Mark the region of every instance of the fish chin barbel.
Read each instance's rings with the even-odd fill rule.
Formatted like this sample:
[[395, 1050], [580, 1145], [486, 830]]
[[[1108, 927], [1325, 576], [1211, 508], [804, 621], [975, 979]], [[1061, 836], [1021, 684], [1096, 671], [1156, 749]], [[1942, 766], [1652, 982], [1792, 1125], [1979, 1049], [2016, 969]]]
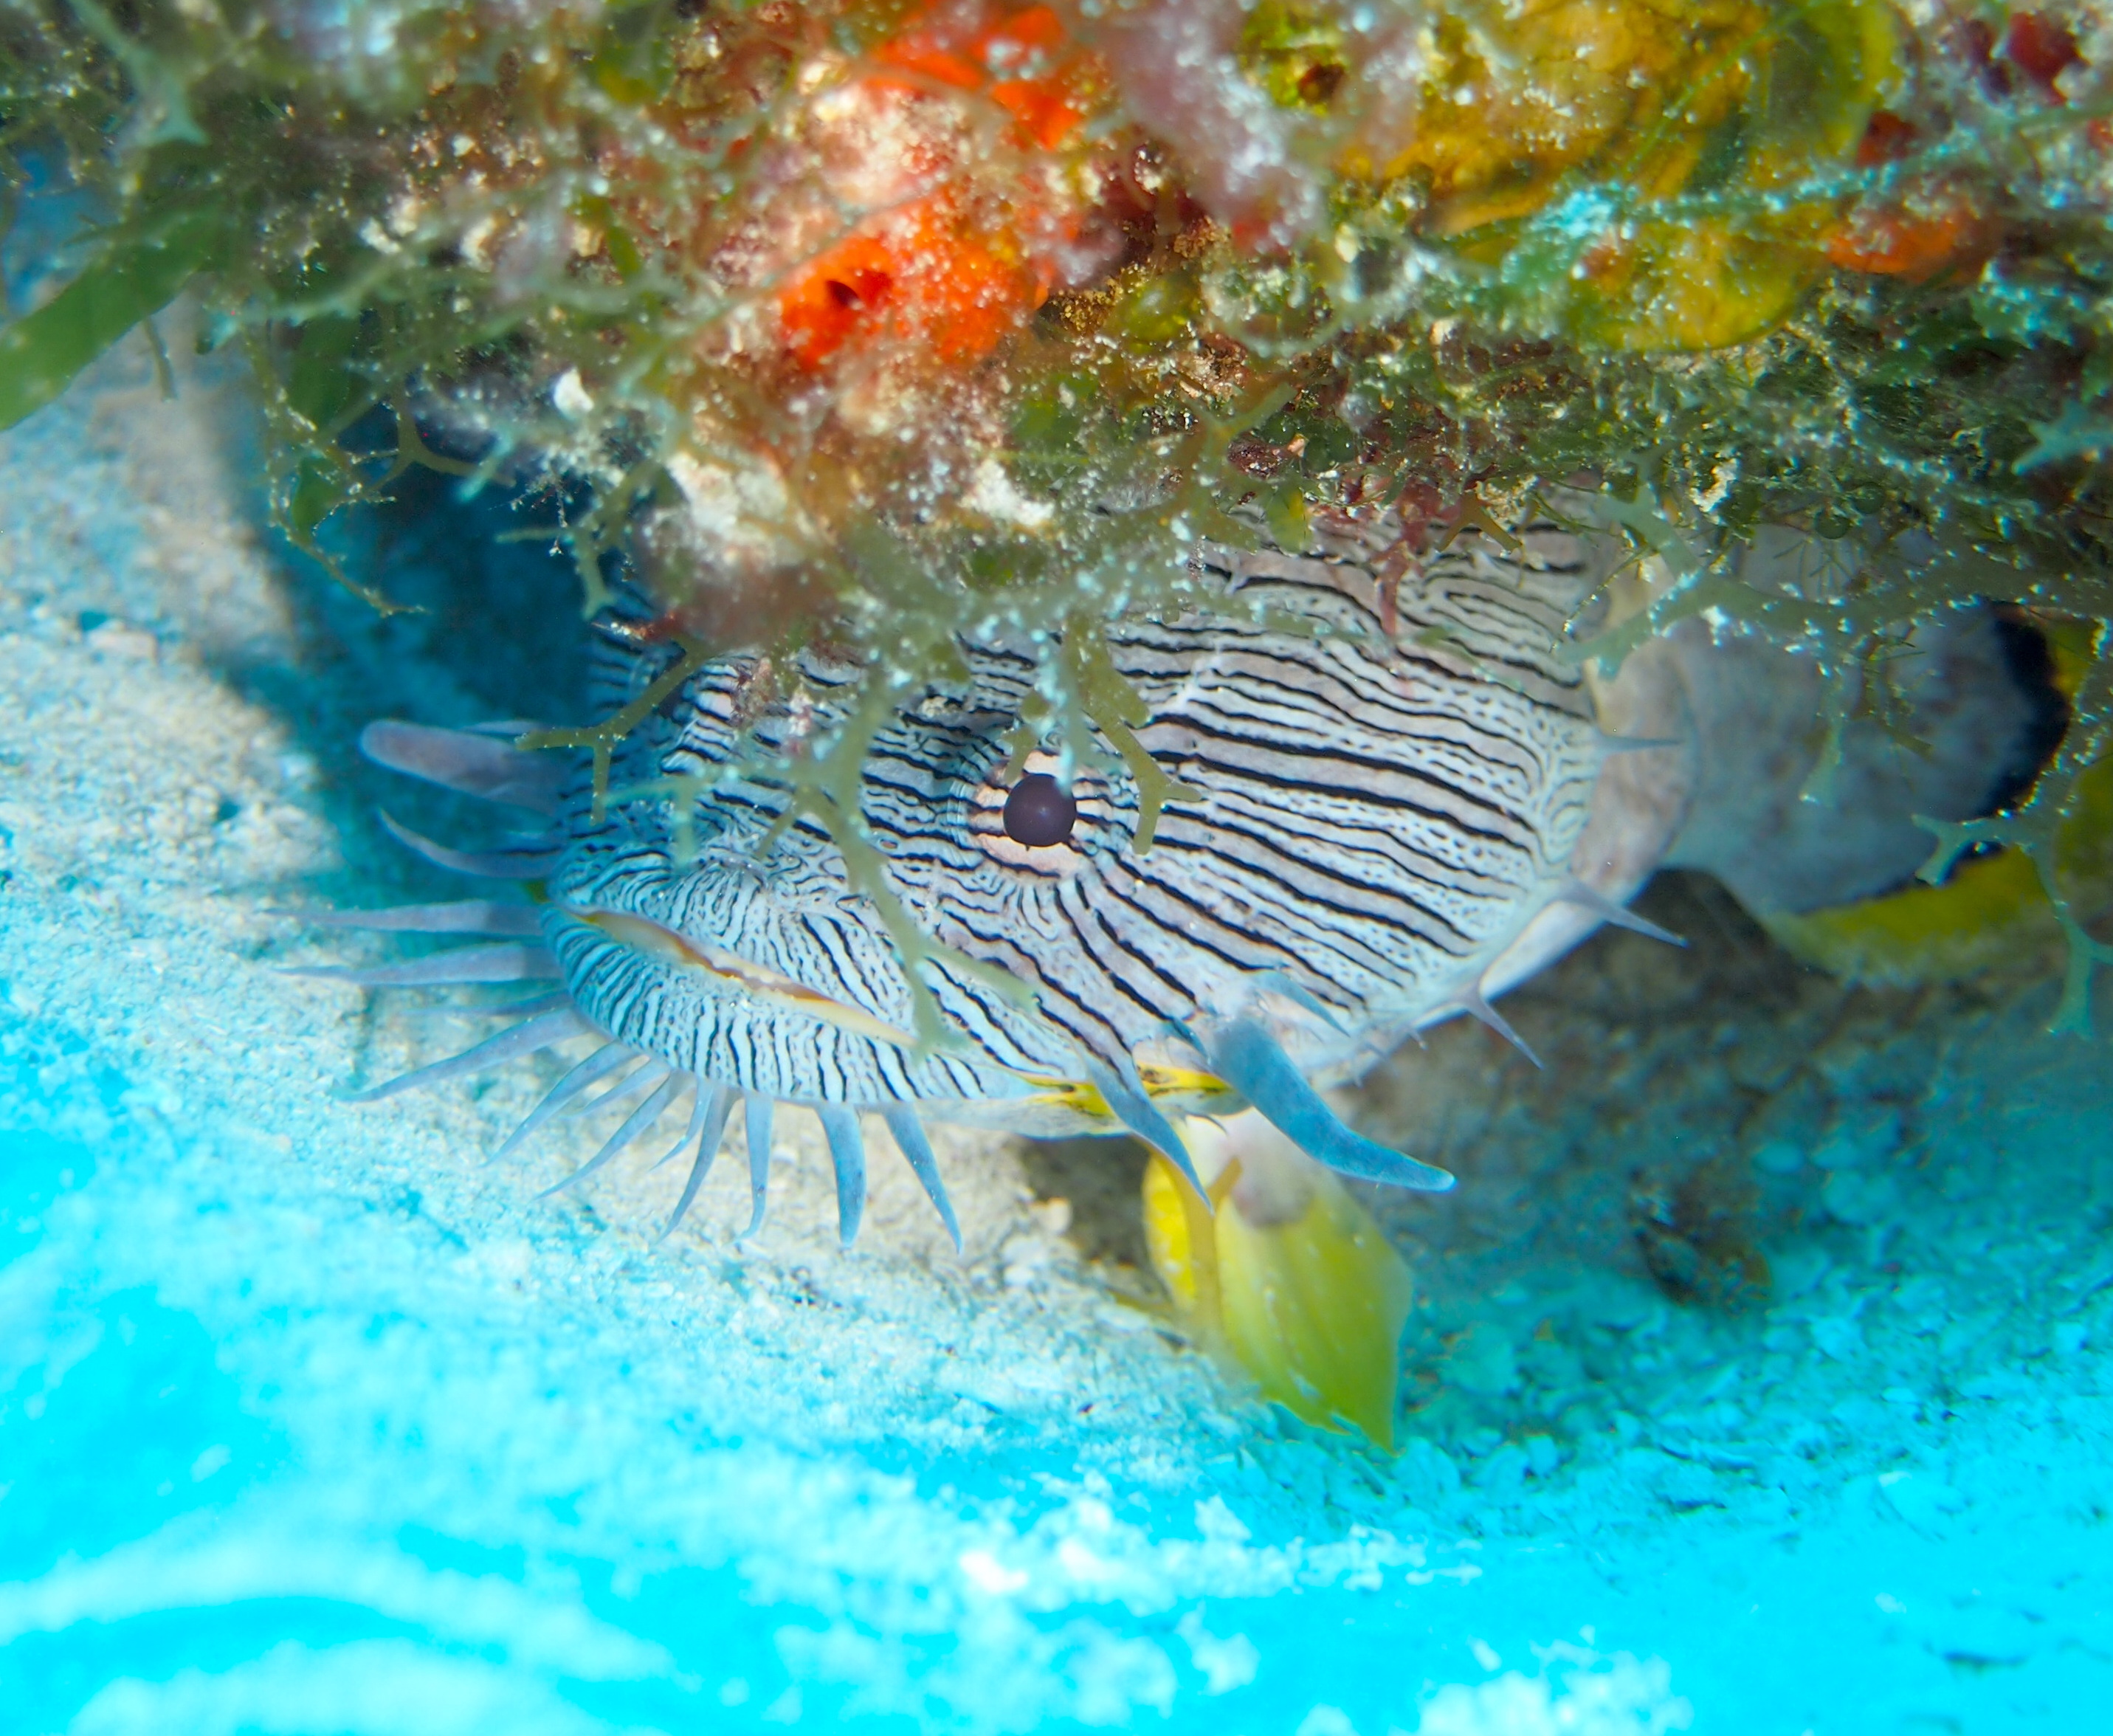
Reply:
[[[1189, 1172], [1172, 1117], [1253, 1108], [1322, 1164], [1367, 1181], [1437, 1190], [1452, 1176], [1350, 1130], [1315, 1088], [1352, 1080], [1411, 1034], [1463, 1012], [1518, 1041], [1490, 1003], [1609, 921], [1658, 934], [1623, 907], [1661, 861], [1724, 867], [1741, 824], [1760, 833], [1750, 879], [1824, 892], [1919, 839], [1911, 815], [1971, 809], [2029, 749], [2030, 698], [1998, 671], [1970, 625], [1937, 628], [1928, 681], [1950, 733], [1917, 771], [1856, 765], [1855, 838], [1763, 810], [1796, 766], [1784, 739], [1810, 738], [1816, 674], [1768, 645], [1686, 629], [1632, 656], [1619, 681], [1595, 688], [1559, 650], [1564, 623], [1615, 561], [1612, 548], [1552, 524], [1531, 525], [1517, 554], [1464, 537], [1388, 586], [1377, 573], [1387, 528], [1348, 537], [1312, 555], [1205, 550], [1205, 603], [1175, 618], [1118, 619], [1103, 629], [1110, 660], [1143, 701], [1134, 744], [1181, 789], [1152, 819], [1118, 743], [1076, 767], [1012, 747], [1039, 665], [1025, 644], [963, 642], [966, 678], [935, 683], [887, 720], [865, 765], [861, 819], [902, 908], [941, 948], [918, 966], [951, 1040], [935, 1052], [917, 1044], [912, 987], [877, 906], [854, 888], [838, 846], [766, 769], [801, 731], [829, 727], [860, 672], [810, 651], [801, 660], [797, 698], [755, 706], [768, 674], [748, 656], [705, 665], [619, 744], [600, 807], [586, 767], [513, 746], [519, 724], [461, 732], [377, 724], [363, 742], [375, 760], [451, 789], [544, 814], [550, 830], [513, 850], [467, 854], [397, 831], [443, 867], [541, 884], [541, 906], [483, 901], [339, 918], [344, 924], [484, 935], [485, 943], [407, 965], [330, 973], [372, 986], [545, 978], [559, 986], [519, 1007], [524, 1021], [475, 1048], [367, 1092], [375, 1098], [478, 1071], [579, 1035], [605, 1039], [514, 1131], [503, 1154], [557, 1115], [637, 1099], [633, 1110], [568, 1186], [614, 1159], [687, 1095], [686, 1131], [661, 1160], [691, 1157], [671, 1229], [696, 1197], [737, 1099], [744, 1108], [754, 1231], [763, 1221], [774, 1105], [787, 1100], [817, 1111], [835, 1163], [843, 1240], [856, 1233], [865, 1187], [860, 1112], [878, 1112], [960, 1241], [921, 1117], [1038, 1134], [1133, 1132]], [[598, 709], [610, 713], [641, 697], [679, 653], [614, 637], [597, 663]]]

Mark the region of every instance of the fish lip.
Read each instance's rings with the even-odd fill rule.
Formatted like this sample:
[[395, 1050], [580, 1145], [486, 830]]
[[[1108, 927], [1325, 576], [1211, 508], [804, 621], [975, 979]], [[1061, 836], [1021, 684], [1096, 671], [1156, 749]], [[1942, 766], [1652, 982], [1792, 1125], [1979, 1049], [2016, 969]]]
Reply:
[[605, 906], [560, 902], [554, 907], [571, 919], [593, 928], [631, 949], [760, 1001], [910, 1052], [919, 1048], [918, 1039], [866, 1009], [825, 993], [729, 949], [697, 941], [652, 918]]

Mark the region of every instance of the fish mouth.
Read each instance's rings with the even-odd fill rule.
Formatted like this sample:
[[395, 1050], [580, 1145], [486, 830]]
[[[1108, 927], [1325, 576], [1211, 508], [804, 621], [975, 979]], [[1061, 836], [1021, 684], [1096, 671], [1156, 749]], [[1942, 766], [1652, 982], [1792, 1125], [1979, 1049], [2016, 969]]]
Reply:
[[638, 953], [681, 970], [702, 976], [720, 988], [734, 989], [761, 1002], [910, 1052], [919, 1048], [916, 1037], [874, 1015], [732, 952], [692, 939], [650, 919], [629, 912], [569, 905], [563, 907], [569, 916]]

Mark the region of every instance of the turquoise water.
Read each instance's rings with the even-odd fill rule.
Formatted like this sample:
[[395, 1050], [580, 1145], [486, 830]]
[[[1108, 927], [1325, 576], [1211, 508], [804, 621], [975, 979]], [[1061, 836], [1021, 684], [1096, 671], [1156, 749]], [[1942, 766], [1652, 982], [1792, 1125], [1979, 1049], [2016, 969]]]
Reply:
[[[420, 620], [372, 624], [255, 532], [235, 402], [208, 373], [163, 404], [144, 354], [126, 355], [9, 439], [0, 538], [0, 659], [11, 706], [0, 732], [0, 1730], [29, 1733], [571, 1733], [795, 1728], [1189, 1729], [1287, 1736], [2090, 1730], [2113, 1705], [2113, 1126], [2104, 1047], [2052, 1042], [2042, 1003], [1903, 1010], [1903, 1042], [1830, 1065], [1851, 1108], [1911, 1101], [1918, 1142], [1852, 1149], [1820, 1128], [1769, 1158], [1800, 1203], [1770, 1249], [1778, 1291], [1762, 1313], [1723, 1322], [1667, 1304], [1618, 1242], [1472, 1283], [1427, 1263], [1418, 1369], [1477, 1395], [1472, 1415], [1427, 1405], [1394, 1459], [1311, 1433], [1244, 1397], [1111, 1297], [1077, 1247], [1029, 1210], [1014, 1157], [952, 1151], [971, 1246], [957, 1263], [885, 1177], [860, 1250], [831, 1250], [822, 1172], [789, 1153], [777, 1239], [740, 1255], [712, 1195], [693, 1235], [652, 1242], [666, 1199], [650, 1176], [540, 1204], [564, 1152], [517, 1171], [480, 1163], [534, 1081], [355, 1112], [343, 1088], [459, 1039], [472, 1024], [276, 973], [329, 954], [279, 911], [428, 892], [378, 834], [350, 735], [384, 710], [456, 722], [516, 702], [492, 643], [543, 670], [559, 652]], [[1641, 1103], [1628, 1125], [1575, 1132], [1580, 1162], [1616, 1174], [1709, 1122], [1732, 1006], [1666, 1015], [1695, 1058], [1691, 1099]], [[1552, 977], [1535, 1017], [1579, 1017], [1602, 963]], [[1447, 1038], [1400, 1076], [1456, 1079], [1476, 1053]], [[408, 518], [377, 559], [432, 567]], [[1460, 1190], [1470, 1212], [1510, 1185], [1488, 1169]], [[1476, 1060], [1463, 1091], [1508, 1077]]]
[[[1625, 1468], [1536, 1512], [1485, 1510], [1435, 1480], [1436, 1512], [1417, 1510], [1401, 1482], [1335, 1487], [1340, 1455], [1308, 1443], [1257, 1441], [1176, 1490], [1087, 1474], [1034, 1414], [1005, 1420], [979, 1450], [929, 1458], [714, 1418], [710, 1364], [655, 1343], [648, 1322], [524, 1304], [416, 1204], [304, 1190], [299, 1170], [208, 1136], [179, 1145], [116, 1133], [97, 1149], [20, 1131], [0, 1142], [6, 1366], [0, 1388], [0, 1703], [21, 1731], [575, 1732], [839, 1725], [1017, 1729], [1066, 1725], [1266, 1731], [1841, 1730], [2093, 1727], [2113, 1680], [2103, 1501], [2109, 1411], [2025, 1374], [1980, 1414], [1946, 1480], [1855, 1474], [1795, 1515], [1754, 1497], [1641, 1526], [1595, 1525], [1592, 1501], [1623, 1510]], [[780, 1378], [828, 1383], [789, 1361]]]

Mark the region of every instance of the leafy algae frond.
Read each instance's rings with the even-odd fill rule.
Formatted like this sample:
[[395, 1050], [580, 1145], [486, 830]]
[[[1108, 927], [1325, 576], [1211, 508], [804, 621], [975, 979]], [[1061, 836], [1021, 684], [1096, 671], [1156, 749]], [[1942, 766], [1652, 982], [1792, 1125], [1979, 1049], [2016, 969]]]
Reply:
[[598, 825], [604, 820], [609, 796], [609, 782], [614, 752], [657, 709], [679, 689], [711, 659], [710, 649], [677, 641], [678, 658], [655, 677], [639, 697], [599, 724], [574, 729], [551, 728], [528, 731], [515, 742], [522, 749], [583, 748], [591, 752], [593, 786], [591, 818]]

